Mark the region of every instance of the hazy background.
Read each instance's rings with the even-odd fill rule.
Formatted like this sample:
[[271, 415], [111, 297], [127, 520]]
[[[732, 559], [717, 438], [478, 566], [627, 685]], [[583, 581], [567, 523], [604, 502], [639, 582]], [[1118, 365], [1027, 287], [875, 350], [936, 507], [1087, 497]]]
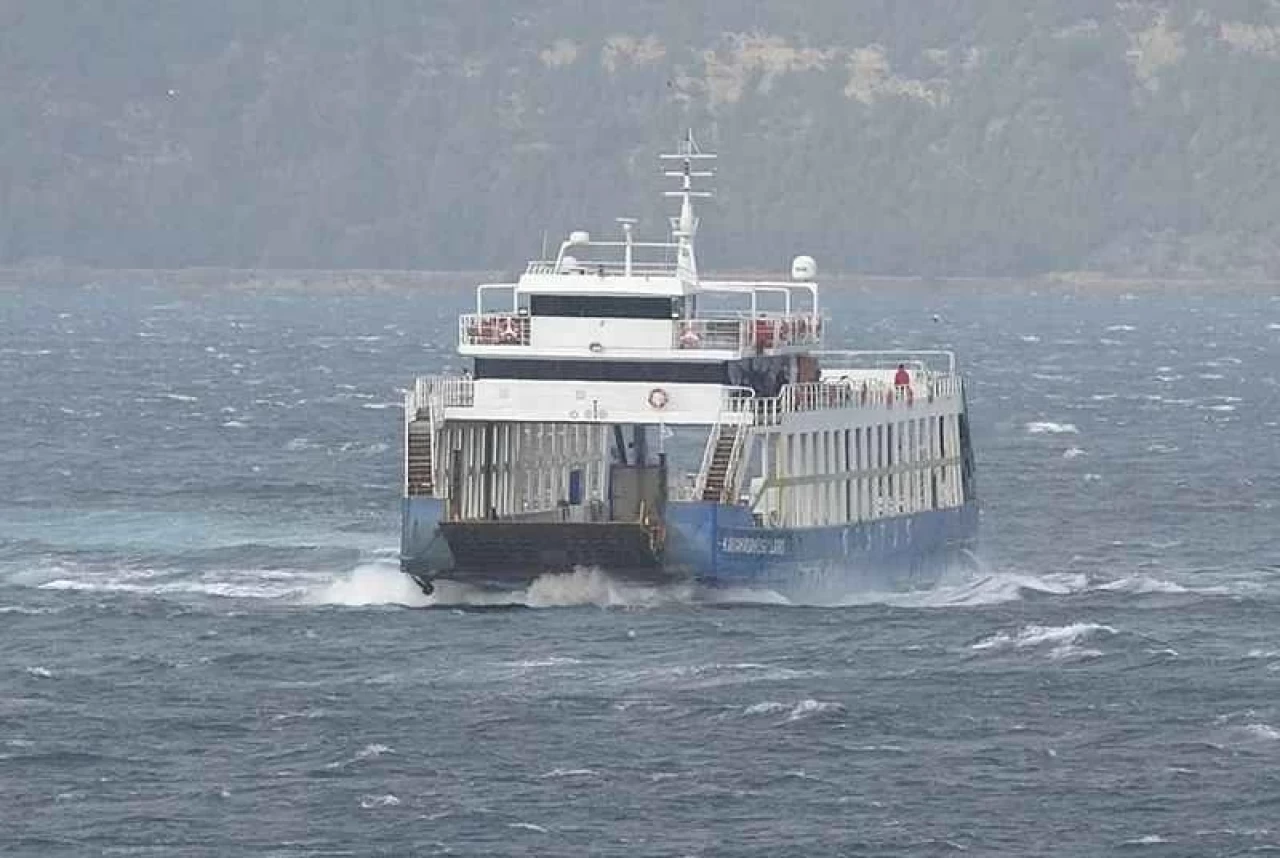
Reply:
[[0, 0], [0, 266], [71, 264], [105, 267], [511, 268], [537, 252], [543, 230], [609, 226], [616, 215], [639, 215], [650, 234], [663, 228], [656, 155], [689, 126], [722, 155], [718, 193], [702, 242], [704, 261], [716, 267], [777, 267], [803, 249], [828, 269], [888, 274], [1017, 275], [1084, 269], [1151, 276], [1280, 277], [1277, 144], [1280, 140], [1280, 4], [1270, 0], [896, 2], [693, 0], [482, 0], [72, 2]]

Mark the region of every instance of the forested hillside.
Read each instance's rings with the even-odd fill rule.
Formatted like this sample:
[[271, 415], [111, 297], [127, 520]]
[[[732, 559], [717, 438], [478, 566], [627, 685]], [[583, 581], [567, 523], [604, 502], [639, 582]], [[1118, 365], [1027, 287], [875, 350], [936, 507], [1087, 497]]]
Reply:
[[1091, 269], [1117, 274], [1280, 274], [1280, 3], [1273, 0], [1171, 0], [1159, 3], [1043, 0], [435, 0], [269, 2], [0, 0], [0, 265], [49, 260], [108, 267], [515, 268], [537, 251], [544, 230], [609, 229], [616, 215], [638, 215], [649, 234], [665, 227], [656, 156], [688, 128], [721, 155], [716, 200], [703, 207], [702, 258], [710, 268], [781, 267], [796, 251], [814, 254], [823, 268], [874, 273], [984, 275]]

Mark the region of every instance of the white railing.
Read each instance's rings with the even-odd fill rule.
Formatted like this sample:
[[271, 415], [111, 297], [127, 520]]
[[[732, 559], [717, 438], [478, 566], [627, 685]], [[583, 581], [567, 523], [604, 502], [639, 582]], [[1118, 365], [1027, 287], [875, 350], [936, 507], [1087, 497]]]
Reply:
[[459, 344], [464, 345], [525, 346], [530, 345], [530, 320], [528, 316], [510, 313], [463, 314], [459, 318]]
[[674, 347], [682, 350], [711, 349], [757, 351], [794, 346], [816, 346], [822, 341], [822, 317], [809, 313], [785, 313], [781, 314], [724, 314], [700, 314], [694, 318], [676, 322]]
[[747, 346], [745, 320], [740, 318], [696, 318], [687, 320], [677, 321], [673, 326], [673, 347], [679, 350], [720, 350], [739, 351]]
[[754, 422], [758, 425], [776, 425], [784, 414], [844, 409], [879, 409], [912, 408], [918, 405], [931, 404], [938, 400], [959, 398], [962, 392], [962, 383], [958, 375], [934, 375], [921, 378], [909, 385], [901, 385], [871, 380], [855, 383], [827, 382], [785, 385], [778, 397], [756, 399], [751, 401], [754, 412]]
[[[913, 372], [932, 373], [954, 375], [956, 371], [956, 360], [954, 352], [942, 350], [824, 350], [813, 354], [829, 366], [833, 360], [850, 360], [850, 372], [873, 370], [894, 371], [900, 363]], [[828, 370], [833, 373], [841, 370]]]
[[794, 346], [818, 345], [821, 341], [823, 322], [821, 316], [810, 313], [791, 313], [758, 315], [748, 321], [747, 346], [762, 350]]
[[426, 376], [417, 378], [413, 387], [406, 395], [406, 415], [413, 419], [420, 413], [433, 407], [470, 407], [474, 405], [474, 380], [464, 376]]
[[748, 429], [755, 421], [757, 400], [752, 389], [743, 387], [726, 388], [723, 396], [719, 418], [711, 428], [704, 454], [694, 485], [694, 496], [699, 499], [704, 496], [715, 450], [718, 445], [720, 436], [725, 426], [734, 426], [734, 439], [726, 469], [722, 497], [735, 498], [740, 481], [739, 466], [749, 433]]
[[[570, 275], [612, 277], [624, 276], [628, 274], [626, 261], [608, 260], [588, 260], [576, 259], [569, 263], [546, 260], [532, 261], [527, 264], [526, 273], [540, 275]], [[676, 272], [675, 263], [631, 261], [629, 272], [631, 276], [674, 276]]]

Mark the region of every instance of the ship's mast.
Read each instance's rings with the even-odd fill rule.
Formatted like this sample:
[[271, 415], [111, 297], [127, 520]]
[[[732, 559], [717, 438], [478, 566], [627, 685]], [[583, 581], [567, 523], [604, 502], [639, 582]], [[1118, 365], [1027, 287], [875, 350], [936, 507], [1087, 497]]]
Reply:
[[[711, 198], [714, 192], [708, 190], [693, 190], [693, 178], [712, 178], [715, 174], [711, 164], [717, 156], [713, 153], [703, 153], [694, 139], [690, 128], [677, 153], [659, 155], [665, 166], [674, 166], [677, 161], [680, 169], [665, 169], [664, 177], [680, 179], [680, 190], [665, 191], [663, 196], [681, 198], [680, 214], [670, 219], [672, 235], [677, 245], [677, 276], [688, 282], [697, 282], [697, 269], [694, 242], [699, 220], [693, 215], [692, 197]], [[704, 169], [693, 169], [695, 161]]]

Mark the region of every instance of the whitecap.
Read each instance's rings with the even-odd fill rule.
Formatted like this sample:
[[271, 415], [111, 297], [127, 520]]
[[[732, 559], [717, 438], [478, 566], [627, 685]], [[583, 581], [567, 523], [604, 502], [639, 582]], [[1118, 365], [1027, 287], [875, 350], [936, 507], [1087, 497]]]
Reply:
[[580, 778], [583, 777], [594, 777], [598, 774], [595, 770], [588, 768], [573, 768], [567, 769], [558, 767], [539, 776], [542, 779]]
[[1254, 738], [1269, 741], [1280, 741], [1280, 730], [1265, 723], [1253, 723], [1244, 726], [1244, 731]]
[[26, 668], [26, 673], [31, 676], [43, 679], [50, 679], [54, 678], [53, 672], [47, 668], [42, 666], [32, 666]]
[[1021, 650], [1048, 647], [1050, 657], [1054, 659], [1073, 657], [1097, 657], [1103, 655], [1099, 650], [1080, 647], [1082, 642], [1100, 637], [1104, 638], [1117, 634], [1113, 627], [1091, 622], [1082, 622], [1061, 626], [1027, 625], [1012, 633], [1002, 631], [971, 644], [971, 649], [981, 651]]
[[231, 420], [220, 424], [225, 428], [244, 428], [248, 425], [246, 423], [238, 420]]
[[819, 716], [845, 713], [845, 708], [842, 704], [831, 701], [821, 701], [813, 699], [806, 699], [798, 702], [792, 709], [787, 717], [787, 721], [796, 721]]
[[537, 824], [525, 822], [516, 822], [514, 823], [509, 823], [507, 828], [527, 830], [545, 834], [549, 833], [549, 829]]
[[1081, 448], [1072, 446], [1065, 450], [1061, 456], [1065, 459], [1074, 459], [1086, 455], [1086, 451]]
[[528, 669], [565, 666], [581, 664], [582, 660], [570, 657], [549, 657], [547, 658], [498, 663], [501, 666]]
[[1191, 590], [1177, 583], [1149, 577], [1144, 575], [1136, 575], [1095, 583], [1090, 589], [1099, 591], [1124, 593], [1136, 595], [1155, 594], [1170, 594], [1205, 593], [1226, 592], [1210, 588]]
[[791, 709], [792, 707], [780, 701], [764, 701], [746, 706], [743, 711], [743, 715], [752, 716], [775, 714]]
[[379, 410], [398, 409], [402, 407], [404, 403], [396, 402], [382, 403], [362, 403], [361, 407], [365, 409], [374, 410]]
[[1125, 324], [1116, 324], [1106, 327], [1105, 330], [1109, 332], [1131, 332], [1136, 330], [1136, 326]]
[[1040, 337], [1035, 335], [1027, 334], [1018, 336], [1020, 340], [1025, 343], [1036, 343], [1040, 342]]
[[380, 807], [392, 807], [401, 805], [401, 800], [396, 796], [392, 794], [385, 794], [381, 795], [368, 795], [362, 796], [360, 803], [361, 809], [372, 809]]
[[1078, 434], [1078, 429], [1074, 424], [1068, 423], [1062, 423], [1047, 421], [1033, 421], [1025, 424], [1026, 431], [1030, 434]]
[[378, 743], [371, 743], [366, 745], [357, 752], [354, 759], [359, 760], [374, 758], [395, 752], [390, 746]]
[[1171, 841], [1157, 834], [1150, 834], [1135, 839], [1123, 841], [1122, 845], [1133, 846], [1156, 845], [1170, 843]]

